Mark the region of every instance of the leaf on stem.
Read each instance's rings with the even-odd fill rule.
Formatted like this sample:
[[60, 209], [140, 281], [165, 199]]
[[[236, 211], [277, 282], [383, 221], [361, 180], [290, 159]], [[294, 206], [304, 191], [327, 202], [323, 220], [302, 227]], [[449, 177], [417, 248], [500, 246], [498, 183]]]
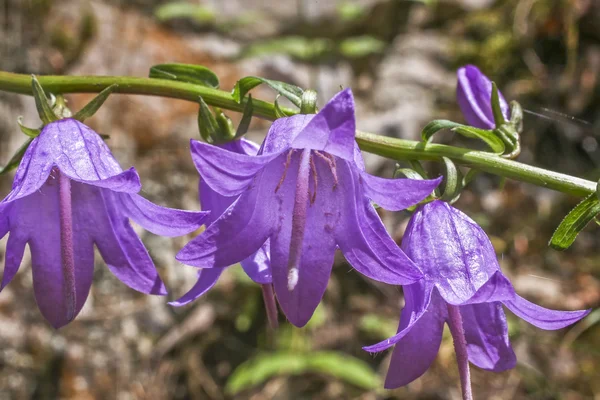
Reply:
[[575, 240], [577, 236], [587, 225], [591, 221], [600, 213], [600, 201], [595, 193], [588, 196], [567, 214], [554, 233], [550, 241], [549, 245], [553, 248], [560, 251], [564, 250], [570, 247]]
[[199, 99], [199, 106], [198, 123], [201, 137], [208, 143], [212, 143], [217, 136], [220, 131], [220, 127], [209, 107], [201, 96]]
[[421, 135], [423, 141], [427, 143], [431, 141], [434, 134], [443, 129], [449, 129], [466, 137], [471, 138], [475, 138], [484, 141], [495, 154], [502, 154], [505, 150], [505, 146], [502, 140], [495, 135], [493, 131], [485, 130], [457, 123], [447, 120], [433, 120], [423, 128]]
[[298, 107], [301, 108], [303, 89], [296, 86], [283, 82], [253, 76], [249, 76], [239, 80], [235, 85], [232, 94], [233, 99], [238, 103], [241, 103], [241, 101], [249, 91], [261, 84], [266, 84], [269, 86], [279, 94], [285, 97]]
[[45, 125], [51, 122], [56, 121], [59, 119], [54, 112], [43, 89], [40, 84], [35, 75], [32, 75], [32, 88], [33, 96], [35, 100], [36, 107], [40, 118]]
[[241, 120], [236, 131], [235, 140], [240, 138], [247, 133], [251, 122], [253, 111], [252, 96], [249, 94], [246, 104], [244, 108], [243, 115]]
[[109, 96], [118, 86], [116, 83], [107, 87], [103, 90], [87, 104], [74, 115], [73, 118], [81, 122], [88, 118], [92, 117], [98, 110], [102, 106]]
[[218, 89], [219, 87], [219, 80], [216, 74], [211, 70], [201, 65], [174, 63], [167, 64], [159, 64], [150, 68], [149, 78], [164, 79], [189, 83], [211, 88]]

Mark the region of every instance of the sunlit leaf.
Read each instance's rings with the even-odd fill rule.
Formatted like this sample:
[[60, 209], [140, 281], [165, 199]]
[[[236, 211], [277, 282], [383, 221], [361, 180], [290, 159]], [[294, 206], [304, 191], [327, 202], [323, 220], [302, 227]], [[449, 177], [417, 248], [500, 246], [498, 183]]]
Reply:
[[164, 79], [190, 83], [206, 87], [215, 88], [219, 88], [219, 80], [217, 75], [211, 70], [201, 65], [174, 63], [168, 64], [159, 64], [151, 67], [150, 70], [149, 77], [152, 78]]
[[553, 248], [561, 251], [570, 247], [575, 240], [577, 236], [587, 225], [591, 221], [600, 213], [600, 201], [595, 193], [587, 197], [568, 213], [554, 233], [549, 244]]
[[270, 80], [263, 78], [251, 76], [241, 79], [237, 82], [232, 93], [232, 97], [236, 102], [241, 103], [241, 101], [249, 91], [261, 84], [266, 84], [269, 86], [279, 94], [285, 97], [298, 107], [300, 107], [303, 90], [297, 86], [278, 81]]

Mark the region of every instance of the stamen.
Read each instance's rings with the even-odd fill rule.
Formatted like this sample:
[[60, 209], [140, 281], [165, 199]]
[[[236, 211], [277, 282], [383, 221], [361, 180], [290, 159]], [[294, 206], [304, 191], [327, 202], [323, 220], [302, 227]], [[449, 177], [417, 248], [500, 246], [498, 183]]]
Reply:
[[318, 183], [318, 179], [316, 167], [314, 160], [311, 155], [310, 162], [310, 164], [312, 173], [314, 186], [313, 191], [313, 193], [311, 197], [311, 205], [315, 203], [316, 198]]
[[75, 317], [76, 302], [75, 266], [74, 255], [73, 230], [72, 199], [71, 194], [71, 180], [65, 175], [57, 170], [59, 185], [59, 208], [60, 230], [60, 241], [61, 249], [62, 269], [64, 284], [63, 289], [66, 308], [66, 318], [69, 322]]
[[292, 227], [288, 265], [288, 290], [291, 291], [296, 287], [299, 277], [299, 269], [302, 253], [303, 242], [306, 224], [309, 199], [309, 182], [311, 151], [309, 148], [302, 151], [297, 177], [295, 197], [292, 219]]
[[292, 149], [288, 152], [287, 156], [286, 161], [284, 164], [284, 171], [282, 176], [277, 186], [276, 185], [275, 194], [279, 190], [285, 179], [287, 172], [288, 169], [291, 162], [291, 159], [294, 149]]
[[323, 154], [318, 151], [315, 151], [316, 154], [327, 163], [330, 168], [331, 171], [334, 179], [334, 183], [333, 188], [334, 189], [337, 187], [338, 183], [337, 171], [336, 166], [336, 162], [335, 157], [328, 153]]

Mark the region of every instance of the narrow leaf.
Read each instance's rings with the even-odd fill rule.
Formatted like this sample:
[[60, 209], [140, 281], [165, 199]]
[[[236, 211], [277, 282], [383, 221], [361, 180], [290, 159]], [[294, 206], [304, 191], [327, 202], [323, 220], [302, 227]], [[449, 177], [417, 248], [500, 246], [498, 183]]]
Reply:
[[417, 172], [411, 169], [407, 168], [398, 168], [394, 171], [393, 178], [396, 179], [401, 178], [403, 177], [416, 180], [423, 180], [424, 178]]
[[280, 95], [277, 95], [277, 96], [274, 101], [274, 109], [276, 118], [284, 118], [289, 116], [288, 114], [284, 112], [282, 108], [280, 107], [278, 99], [279, 99]]
[[36, 77], [32, 74], [32, 90], [35, 101], [36, 107], [40, 118], [45, 125], [51, 122], [56, 121], [59, 119], [53, 111], [48, 101], [48, 99], [44, 91]]
[[500, 104], [499, 92], [495, 82], [492, 82], [491, 103], [492, 111], [494, 119], [495, 125], [497, 127], [504, 125], [506, 121], [502, 112]]
[[235, 140], [240, 138], [247, 133], [252, 119], [253, 109], [252, 96], [249, 94], [246, 104], [244, 108], [243, 115], [241, 120], [236, 131]]
[[554, 233], [549, 244], [553, 248], [561, 251], [570, 247], [575, 240], [577, 236], [587, 225], [594, 218], [600, 213], [600, 201], [595, 193], [587, 197], [568, 213]]
[[102, 106], [109, 96], [118, 86], [116, 83], [107, 87], [103, 90], [87, 104], [74, 115], [73, 118], [81, 122], [88, 118], [92, 117], [98, 110]]
[[456, 166], [452, 160], [446, 157], [442, 157], [446, 169], [445, 180], [445, 185], [443, 194], [440, 198], [444, 201], [452, 203], [456, 201], [460, 195], [462, 187], [462, 175], [460, 170]]
[[32, 138], [36, 137], [41, 133], [41, 129], [37, 128], [32, 128], [26, 127], [23, 123], [23, 118], [24, 117], [20, 116], [17, 118], [17, 122], [19, 126], [21, 131], [26, 135]]
[[161, 64], [151, 67], [149, 75], [150, 78], [164, 79], [189, 83], [216, 89], [219, 88], [219, 80], [216, 74], [212, 70], [200, 65], [188, 64], [173, 63], [169, 64]]
[[0, 175], [7, 173], [16, 168], [19, 164], [28, 147], [34, 139], [30, 137], [17, 151], [12, 157], [6, 165], [2, 167], [0, 165]]
[[217, 137], [220, 129], [219, 125], [209, 107], [201, 96], [199, 99], [199, 105], [200, 105], [198, 117], [198, 123], [201, 137], [207, 142], [212, 143], [215, 137]]
[[300, 108], [301, 106], [301, 98], [304, 90], [294, 85], [288, 84], [287, 83], [253, 76], [249, 76], [239, 80], [236, 84], [231, 95], [236, 102], [241, 103], [241, 101], [249, 91], [263, 83], [268, 85], [279, 94], [283, 95], [295, 105]]
[[443, 129], [449, 129], [466, 137], [480, 139], [486, 143], [494, 153], [501, 154], [505, 151], [505, 146], [501, 139], [496, 136], [494, 132], [464, 125], [448, 120], [434, 120], [427, 124], [423, 129], [421, 134], [422, 140], [429, 144], [434, 134]]

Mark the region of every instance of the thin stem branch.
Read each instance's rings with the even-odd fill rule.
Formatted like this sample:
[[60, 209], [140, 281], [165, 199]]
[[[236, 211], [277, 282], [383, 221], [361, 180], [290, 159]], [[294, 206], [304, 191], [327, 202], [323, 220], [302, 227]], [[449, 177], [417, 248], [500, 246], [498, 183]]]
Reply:
[[[490, 153], [439, 144], [425, 144], [421, 142], [399, 139], [358, 131], [356, 135], [357, 142], [362, 150], [396, 160], [439, 160], [443, 157], [448, 157], [456, 163], [501, 176], [573, 195], [585, 196], [596, 191], [596, 182], [591, 181], [543, 169], [503, 158]], [[44, 89], [55, 94], [76, 93], [98, 93], [110, 85], [116, 84], [115, 93], [148, 95], [180, 99], [197, 102], [200, 96], [210, 105], [237, 112], [243, 112], [247, 100], [237, 103], [229, 92], [182, 82], [150, 78], [111, 76], [38, 76], [39, 80]], [[31, 95], [31, 76], [0, 71], [0, 90], [10, 92]], [[273, 103], [253, 99], [254, 116], [271, 120], [276, 119], [275, 110]], [[295, 114], [296, 110], [284, 109], [285, 114]]]

